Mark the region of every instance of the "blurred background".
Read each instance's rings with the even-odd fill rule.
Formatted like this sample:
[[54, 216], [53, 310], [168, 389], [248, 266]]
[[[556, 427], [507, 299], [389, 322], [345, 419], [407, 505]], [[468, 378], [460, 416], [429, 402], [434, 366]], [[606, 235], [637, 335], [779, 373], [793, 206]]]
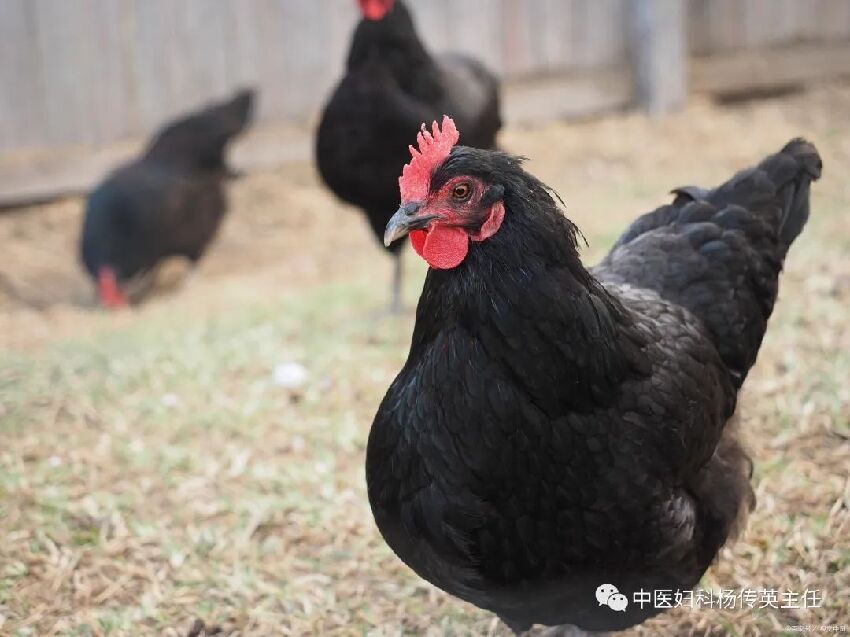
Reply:
[[[363, 484], [364, 443], [378, 403], [406, 356], [413, 312], [375, 321], [374, 311], [384, 305], [392, 267], [359, 212], [335, 199], [317, 177], [311, 152], [318, 113], [340, 75], [359, 13], [353, 0], [0, 0], [0, 635], [201, 635], [196, 619], [239, 635], [506, 635], [491, 616], [448, 597], [421, 581], [391, 554], [374, 527]], [[777, 307], [756, 367], [744, 387], [742, 431], [754, 458], [758, 505], [744, 534], [705, 576], [704, 588], [821, 589], [822, 608], [674, 611], [629, 634], [781, 634], [788, 624], [845, 622], [850, 615], [850, 349], [850, 180], [850, 0], [408, 0], [421, 38], [432, 51], [467, 50], [501, 76], [504, 120], [499, 146], [530, 158], [527, 169], [560, 192], [568, 215], [587, 236], [586, 261], [599, 259], [633, 217], [668, 200], [669, 189], [686, 184], [714, 185], [802, 134], [816, 143], [824, 159], [824, 178], [812, 187], [812, 220], [789, 254]], [[167, 120], [246, 86], [257, 88], [257, 122], [232, 148], [233, 165], [245, 174], [229, 186], [230, 211], [208, 255], [189, 280], [180, 279], [144, 305], [112, 313], [100, 310], [76, 256], [85, 193], [115, 166], [138, 153], [146, 139]], [[408, 250], [404, 302], [411, 309], [420, 291], [425, 265]]]
[[[4, 0], [0, 5], [0, 113], [0, 205], [88, 187], [129, 150], [114, 145], [143, 139], [170, 118], [249, 85], [259, 88], [258, 120], [269, 126], [309, 127], [342, 71], [358, 7], [349, 0], [258, 0], [250, 3], [221, 0], [79, 0]], [[690, 94], [732, 95], [789, 88], [850, 73], [850, 4], [845, 0], [638, 0], [417, 0], [410, 4], [422, 39], [431, 50], [470, 52], [505, 80], [504, 115], [509, 124], [561, 117], [586, 117], [637, 106], [659, 113], [681, 107]], [[258, 133], [238, 156], [248, 166], [268, 165], [309, 154], [309, 144], [293, 130]]]

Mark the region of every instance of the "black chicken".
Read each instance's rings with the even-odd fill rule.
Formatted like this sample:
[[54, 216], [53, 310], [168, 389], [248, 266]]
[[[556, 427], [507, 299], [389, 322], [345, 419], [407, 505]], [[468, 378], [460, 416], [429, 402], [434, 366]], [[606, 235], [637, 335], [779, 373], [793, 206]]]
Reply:
[[119, 168], [108, 176], [89, 196], [81, 236], [81, 258], [86, 269], [97, 282], [100, 300], [105, 306], [114, 307], [127, 304], [127, 287], [136, 288], [163, 258], [182, 255], [196, 264], [215, 235], [226, 209], [225, 181], [234, 174], [227, 165], [224, 157], [227, 144], [248, 125], [252, 113], [253, 91], [246, 90], [238, 93], [230, 100], [209, 106], [168, 125], [158, 133], [140, 158]]
[[[692, 589], [755, 501], [749, 482], [751, 465], [730, 428], [739, 389], [756, 358], [777, 294], [779, 274], [787, 251], [808, 219], [810, 182], [819, 177], [822, 164], [814, 145], [799, 139], [715, 189], [679, 188], [674, 202], [637, 219], [598, 266], [587, 270], [578, 258], [576, 228], [561, 212], [546, 186], [523, 170], [517, 157], [459, 146], [453, 124], [445, 119], [442, 131], [420, 135], [420, 148], [401, 179], [401, 207], [387, 225], [387, 242], [411, 231], [413, 246], [431, 265], [418, 306], [409, 357], [381, 403], [369, 435], [366, 470], [370, 502], [378, 526], [389, 546], [419, 575], [452, 594], [498, 614], [516, 632], [535, 624], [574, 625], [587, 630], [618, 630], [640, 623], [660, 610], [634, 602], [636, 590]], [[613, 584], [628, 606], [599, 604], [595, 591]]]
[[[420, 41], [407, 8], [402, 2], [391, 0], [359, 0], [363, 16], [354, 34], [348, 57], [346, 74], [334, 91], [323, 112], [316, 139], [316, 158], [318, 169], [327, 186], [341, 199], [364, 210], [378, 241], [398, 202], [398, 176], [408, 157], [408, 144], [422, 121], [429, 121], [445, 112], [451, 114], [463, 128], [468, 146], [492, 149], [500, 125], [498, 83], [495, 77], [477, 61], [461, 55], [431, 56]], [[387, 247], [395, 258], [390, 310], [396, 311], [400, 308], [401, 264], [401, 241]]]

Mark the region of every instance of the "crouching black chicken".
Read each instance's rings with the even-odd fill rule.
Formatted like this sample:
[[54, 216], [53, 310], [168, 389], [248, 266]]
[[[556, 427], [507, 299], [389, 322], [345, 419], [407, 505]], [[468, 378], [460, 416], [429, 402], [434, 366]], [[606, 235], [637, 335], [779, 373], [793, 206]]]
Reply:
[[138, 297], [145, 289], [146, 277], [162, 259], [173, 256], [187, 257], [193, 264], [198, 261], [215, 235], [226, 210], [225, 181], [234, 174], [226, 164], [225, 154], [228, 144], [248, 126], [252, 111], [253, 91], [247, 90], [238, 93], [230, 100], [212, 105], [169, 124], [158, 133], [140, 158], [115, 170], [89, 195], [80, 241], [81, 259], [90, 276], [97, 282], [99, 298], [103, 306], [114, 307], [127, 304], [129, 288], [134, 287]]
[[[576, 227], [564, 216], [546, 186], [523, 170], [519, 159], [502, 153], [455, 146], [459, 133], [449, 118], [419, 135], [419, 147], [400, 179], [402, 205], [386, 227], [386, 242], [408, 233], [416, 250], [431, 266], [419, 301], [409, 357], [381, 403], [369, 436], [366, 468], [369, 498], [377, 525], [391, 549], [418, 574], [444, 590], [499, 615], [516, 632], [535, 624], [574, 625], [586, 630], [618, 630], [640, 623], [660, 610], [633, 602], [636, 590], [692, 589], [755, 501], [749, 482], [750, 464], [730, 427], [739, 389], [754, 362], [777, 295], [778, 279], [786, 253], [809, 217], [809, 183], [819, 177], [822, 163], [814, 146], [800, 138], [713, 190], [679, 188], [674, 202], [637, 219], [598, 266], [587, 270], [578, 259]], [[628, 604], [600, 605], [596, 590], [613, 584]]]

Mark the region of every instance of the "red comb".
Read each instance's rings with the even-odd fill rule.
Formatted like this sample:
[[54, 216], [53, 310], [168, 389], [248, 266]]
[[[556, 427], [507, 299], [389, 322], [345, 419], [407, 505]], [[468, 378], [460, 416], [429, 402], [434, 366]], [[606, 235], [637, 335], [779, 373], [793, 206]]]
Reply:
[[452, 148], [459, 140], [459, 133], [453, 120], [444, 114], [441, 130], [435, 120], [430, 133], [423, 122], [417, 137], [418, 150], [411, 145], [409, 149], [413, 159], [404, 166], [399, 182], [402, 202], [424, 200], [429, 192], [431, 172], [447, 158]]
[[382, 20], [387, 13], [391, 10], [394, 4], [394, 0], [358, 0], [362, 14], [367, 19], [375, 21]]

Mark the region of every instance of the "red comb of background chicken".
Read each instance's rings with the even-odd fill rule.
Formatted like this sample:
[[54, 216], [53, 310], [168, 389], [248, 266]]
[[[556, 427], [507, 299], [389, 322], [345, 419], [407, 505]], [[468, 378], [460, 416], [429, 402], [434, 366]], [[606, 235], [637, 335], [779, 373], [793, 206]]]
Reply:
[[392, 8], [395, 0], [358, 0], [359, 5], [362, 13], [365, 18], [376, 21], [382, 19]]
[[102, 267], [98, 272], [98, 290], [101, 303], [108, 308], [117, 308], [126, 306], [128, 302], [126, 297], [119, 289], [116, 275], [113, 269], [106, 267]]
[[425, 199], [429, 191], [431, 172], [447, 158], [452, 148], [459, 141], [459, 133], [453, 120], [445, 114], [442, 121], [442, 130], [435, 121], [432, 125], [432, 130], [429, 134], [424, 122], [417, 137], [418, 150], [411, 145], [409, 148], [413, 159], [404, 166], [399, 182], [402, 202], [421, 201]]

